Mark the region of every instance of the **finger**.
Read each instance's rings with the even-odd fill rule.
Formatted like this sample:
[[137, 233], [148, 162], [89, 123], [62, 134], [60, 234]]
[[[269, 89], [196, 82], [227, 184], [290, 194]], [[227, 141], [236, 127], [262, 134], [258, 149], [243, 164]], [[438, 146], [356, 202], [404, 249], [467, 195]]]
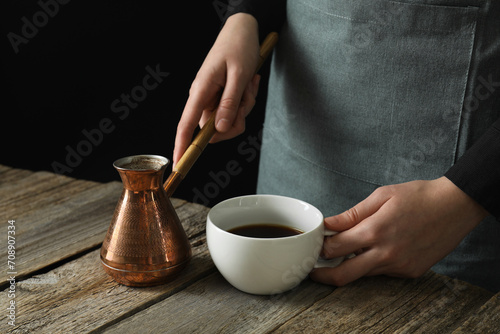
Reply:
[[233, 122], [230, 129], [224, 133], [218, 132], [212, 137], [210, 143], [214, 143], [225, 140], [233, 138], [241, 134], [245, 131], [246, 123], [245, 119], [246, 115], [245, 106], [240, 106], [236, 117]]
[[252, 80], [247, 86], [243, 94], [242, 99], [240, 103], [237, 115], [231, 127], [231, 129], [224, 133], [217, 132], [210, 142], [213, 143], [223, 140], [229, 139], [237, 136], [244, 132], [245, 128], [246, 118], [251, 111], [255, 104], [255, 99], [258, 89], [259, 82], [260, 80], [260, 76], [256, 75]]
[[243, 119], [248, 116], [255, 105], [257, 96], [260, 79], [260, 75], [255, 75], [252, 80], [247, 86], [244, 91], [240, 105], [240, 113], [237, 115], [243, 117]]
[[321, 256], [328, 259], [344, 256], [358, 252], [361, 250], [370, 248], [375, 242], [370, 231], [370, 222], [371, 218], [368, 218], [365, 224], [360, 225], [326, 238], [324, 240]]
[[231, 129], [236, 118], [243, 93], [248, 83], [243, 82], [240, 74], [235, 70], [231, 71], [228, 71], [226, 85], [224, 88], [217, 110], [215, 125], [218, 132], [225, 133]]
[[212, 115], [214, 111], [214, 108], [209, 108], [204, 110], [203, 110], [199, 123], [200, 130], [202, 128], [203, 128], [206, 123], [210, 118]]
[[379, 191], [376, 191], [352, 208], [338, 215], [325, 218], [325, 227], [328, 229], [339, 232], [344, 231], [353, 227], [379, 210], [379, 208], [391, 197]]
[[367, 251], [360, 255], [352, 258], [345, 261], [335, 268], [321, 268], [315, 269], [310, 273], [310, 277], [314, 280], [321, 283], [337, 286], [343, 286], [359, 278], [364, 276], [371, 271], [376, 260], [374, 252]]
[[192, 141], [193, 134], [200, 120], [203, 110], [210, 106], [219, 93], [221, 87], [200, 75], [200, 76], [196, 78], [191, 87], [190, 94], [177, 127], [177, 131], [175, 141], [173, 160], [175, 165]]
[[174, 148], [173, 159], [173, 168], [175, 166], [182, 156], [188, 147], [191, 141], [194, 131], [195, 127], [190, 124], [183, 124], [179, 123], [178, 125]]
[[[376, 191], [357, 205], [341, 214], [334, 216], [325, 218], [325, 228], [341, 233], [325, 238], [323, 248], [321, 253], [324, 258], [332, 258], [347, 255], [372, 246], [375, 241], [372, 233], [370, 221], [377, 219], [377, 213], [381, 206], [390, 198], [385, 195], [380, 195], [381, 192]], [[359, 224], [364, 220], [364, 224]]]
[[253, 77], [251, 84], [251, 92], [255, 100], [258, 94], [258, 90], [260, 85], [261, 76], [257, 74]]

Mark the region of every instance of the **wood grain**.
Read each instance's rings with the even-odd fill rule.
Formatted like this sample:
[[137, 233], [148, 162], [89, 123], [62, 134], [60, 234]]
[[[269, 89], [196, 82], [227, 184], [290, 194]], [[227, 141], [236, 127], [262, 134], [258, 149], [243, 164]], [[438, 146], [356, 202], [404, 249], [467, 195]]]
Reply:
[[[84, 251], [99, 245], [103, 240], [113, 213], [118, 197], [121, 192], [121, 186], [118, 182], [99, 185], [85, 189], [72, 196], [55, 198], [48, 198], [44, 196], [34, 196], [29, 199], [36, 208], [16, 215], [11, 215], [7, 219], [15, 219], [16, 235], [16, 268], [19, 276], [23, 276]], [[6, 230], [5, 219], [0, 226], [0, 230]], [[6, 240], [1, 239], [0, 247], [5, 247]], [[36, 205], [35, 201], [41, 201], [45, 204]], [[6, 278], [2, 277], [1, 283], [5, 282]]]
[[339, 289], [278, 329], [276, 333], [302, 332], [309, 333], [331, 332], [336, 333], [351, 332], [354, 328], [358, 331], [364, 333], [434, 333], [438, 329], [440, 333], [450, 333], [460, 324], [465, 321], [470, 313], [478, 309], [490, 297], [492, 293], [477, 287], [430, 272], [418, 279], [401, 279], [382, 277], [364, 278]]
[[[9, 170], [14, 169], [5, 165], [1, 165], [0, 163], [0, 174], [1, 174]], [[1, 175], [0, 177], [1, 179]]]
[[[204, 233], [206, 215], [209, 209], [199, 205], [192, 205], [183, 200], [173, 199], [173, 203], [191, 241], [193, 248], [193, 259], [177, 279], [169, 284], [151, 288], [133, 288], [122, 286], [111, 280], [101, 267], [98, 249], [43, 274], [34, 276], [17, 283], [18, 295], [16, 302], [18, 306], [17, 322], [18, 326], [14, 328], [6, 327], [7, 323], [0, 323], [0, 332], [23, 333], [27, 332], [46, 333], [86, 333], [102, 326], [106, 327], [157, 302], [182, 289], [194, 281], [209, 274], [215, 270], [207, 249]], [[44, 262], [43, 258], [55, 259], [55, 255], [47, 256], [46, 252], [50, 253], [53, 249], [42, 242], [49, 237], [46, 237], [36, 243], [35, 237], [25, 232], [20, 235], [35, 243], [23, 246], [31, 251], [18, 256], [22, 259], [34, 257], [38, 253], [37, 261]], [[95, 205], [95, 201], [88, 201], [84, 192], [75, 194], [74, 200], [83, 205], [78, 205], [71, 213], [80, 217], [92, 207], [93, 212], [88, 216], [94, 218], [109, 210]], [[86, 234], [88, 238], [88, 232], [74, 231], [74, 225], [72, 230], [63, 232], [70, 240], [76, 236]], [[108, 183], [102, 185], [115, 194], [117, 186], [121, 190], [121, 184]], [[0, 297], [0, 305], [7, 305], [7, 293], [5, 290]], [[72, 250], [66, 244], [62, 254], [68, 254]], [[104, 236], [102, 231], [96, 242], [101, 242]], [[87, 221], [83, 226], [90, 226], [89, 230], [93, 230]], [[102, 188], [100, 194], [106, 194]], [[61, 209], [61, 217], [63, 212], [69, 212]], [[107, 230], [109, 220], [105, 223]], [[51, 309], [50, 315], [45, 311]], [[96, 199], [102, 201], [101, 197]]]
[[185, 289], [182, 293], [174, 295], [127, 319], [104, 331], [104, 333], [201, 333], [267, 333], [272, 331], [281, 324], [296, 316], [332, 292], [334, 288], [329, 286], [317, 284], [309, 280], [304, 281], [298, 288], [283, 294], [272, 296], [260, 296], [247, 294], [235, 289], [217, 272]]
[[455, 334], [470, 334], [475, 333], [486, 334], [490, 333], [492, 334], [496, 334], [500, 333], [500, 293], [498, 293], [494, 296], [477, 311], [472, 314], [465, 323], [452, 333]]
[[470, 312], [478, 309], [491, 293], [464, 283], [460, 282], [429, 272], [425, 277], [415, 280], [407, 280], [382, 277], [362, 279], [348, 287], [335, 289], [308, 281], [303, 282], [299, 288], [288, 293], [271, 297], [254, 296], [240, 292], [232, 287], [217, 273], [195, 284], [184, 291], [182, 295], [173, 296], [109, 328], [105, 333], [116, 333], [145, 331], [170, 333], [189, 332], [246, 333], [250, 332], [261, 333], [350, 333], [354, 332], [371, 333], [429, 333], [438, 331], [445, 333], [451, 332], [469, 316]]
[[[104, 238], [122, 190], [121, 182], [100, 183], [73, 179], [69, 177], [45, 172], [34, 172], [10, 169], [1, 174], [0, 193], [4, 194], [0, 203], [2, 218], [0, 222], [0, 231], [7, 231], [8, 220], [15, 220], [16, 236], [16, 269], [18, 277], [28, 276], [32, 273], [58, 262], [97, 247], [101, 244]], [[204, 223], [206, 211], [201, 210], [202, 206], [198, 205], [184, 205], [188, 202], [178, 199], [171, 199], [182, 223], [187, 218], [195, 214], [200, 221], [196, 227], [186, 223], [187, 233], [201, 233], [200, 228], [204, 228]], [[0, 238], [0, 249], [7, 249], [7, 238]], [[7, 282], [8, 277], [0, 276], [0, 285]]]
[[[340, 333], [497, 333], [500, 326], [500, 296], [469, 284], [430, 272], [418, 279], [401, 279], [382, 277], [363, 278], [342, 288], [321, 285], [307, 280], [290, 292], [273, 296], [254, 296], [236, 290], [217, 272], [208, 252], [205, 235], [205, 221], [209, 208], [173, 198], [173, 204], [193, 247], [193, 259], [177, 279], [165, 285], [148, 288], [132, 288], [117, 284], [102, 270], [99, 257], [99, 249], [122, 189], [121, 183], [113, 182], [105, 184], [75, 179], [46, 172], [34, 172], [15, 169], [0, 165], [0, 231], [7, 231], [8, 219], [16, 219], [16, 268], [19, 273], [16, 277], [16, 327], [9, 326], [5, 318], [0, 323], [0, 333], [129, 333], [146, 332], [183, 333], [187, 332], [258, 333], [321, 333], [325, 332]], [[6, 289], [0, 295], [0, 305], [5, 308], [10, 300]], [[6, 238], [0, 238], [0, 248], [6, 249]], [[0, 275], [1, 281], [6, 287], [7, 275]]]
[[[214, 271], [214, 267], [207, 250], [206, 243], [198, 238], [194, 243], [193, 252], [194, 256], [192, 260], [178, 278], [172, 282], [164, 285], [148, 288], [133, 288], [124, 286], [115, 282], [102, 270], [99, 255], [99, 249], [94, 251], [73, 261], [67, 263], [45, 274], [35, 276], [17, 283], [17, 292], [16, 303], [18, 307], [16, 326], [12, 328], [6, 321], [0, 322], [0, 333], [85, 333], [109, 326], [154, 304], [185, 288], [192, 283]], [[0, 305], [8, 305], [7, 294], [4, 290], [0, 296]]]

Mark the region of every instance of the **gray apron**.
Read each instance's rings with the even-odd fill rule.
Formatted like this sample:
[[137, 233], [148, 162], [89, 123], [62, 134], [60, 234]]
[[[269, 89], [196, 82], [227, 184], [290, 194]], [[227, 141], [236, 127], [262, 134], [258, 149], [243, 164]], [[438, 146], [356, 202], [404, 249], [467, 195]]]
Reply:
[[[476, 50], [489, 41], [481, 39], [490, 13], [486, 1], [470, 0], [440, 1], [323, 0], [317, 1], [304, 0], [287, 2], [287, 18], [272, 60], [257, 192], [286, 195], [302, 199], [316, 206], [327, 216], [338, 214], [357, 204], [380, 186], [420, 179], [434, 179], [442, 176], [466, 149], [500, 116], [486, 96], [487, 89], [475, 89], [481, 82], [488, 81], [488, 64]], [[465, 239], [457, 249], [434, 267], [435, 271], [495, 290], [500, 290], [500, 223], [489, 217]], [[482, 99], [475, 95], [480, 90]]]

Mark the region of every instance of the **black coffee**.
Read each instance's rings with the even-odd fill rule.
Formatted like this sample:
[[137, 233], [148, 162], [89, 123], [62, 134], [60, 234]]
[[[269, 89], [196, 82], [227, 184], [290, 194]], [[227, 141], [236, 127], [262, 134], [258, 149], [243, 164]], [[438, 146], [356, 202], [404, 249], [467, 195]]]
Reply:
[[304, 231], [290, 227], [282, 225], [272, 224], [264, 224], [257, 224], [247, 225], [235, 228], [229, 230], [227, 231], [237, 235], [248, 237], [257, 238], [276, 238], [287, 237], [301, 234]]

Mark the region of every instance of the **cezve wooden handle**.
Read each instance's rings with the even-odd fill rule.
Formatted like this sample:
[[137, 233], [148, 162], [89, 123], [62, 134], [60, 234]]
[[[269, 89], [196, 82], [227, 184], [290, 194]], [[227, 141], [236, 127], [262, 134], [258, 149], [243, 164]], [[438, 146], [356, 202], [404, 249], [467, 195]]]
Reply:
[[[215, 113], [216, 107], [210, 118], [199, 132], [176, 165], [166, 182], [165, 182], [164, 187], [169, 197], [170, 197], [177, 187], [180, 182], [186, 175], [194, 164], [216, 132], [215, 123], [216, 111]], [[257, 73], [277, 42], [278, 38], [278, 34], [275, 32], [271, 32], [264, 40], [260, 47], [260, 58], [255, 72]]]

